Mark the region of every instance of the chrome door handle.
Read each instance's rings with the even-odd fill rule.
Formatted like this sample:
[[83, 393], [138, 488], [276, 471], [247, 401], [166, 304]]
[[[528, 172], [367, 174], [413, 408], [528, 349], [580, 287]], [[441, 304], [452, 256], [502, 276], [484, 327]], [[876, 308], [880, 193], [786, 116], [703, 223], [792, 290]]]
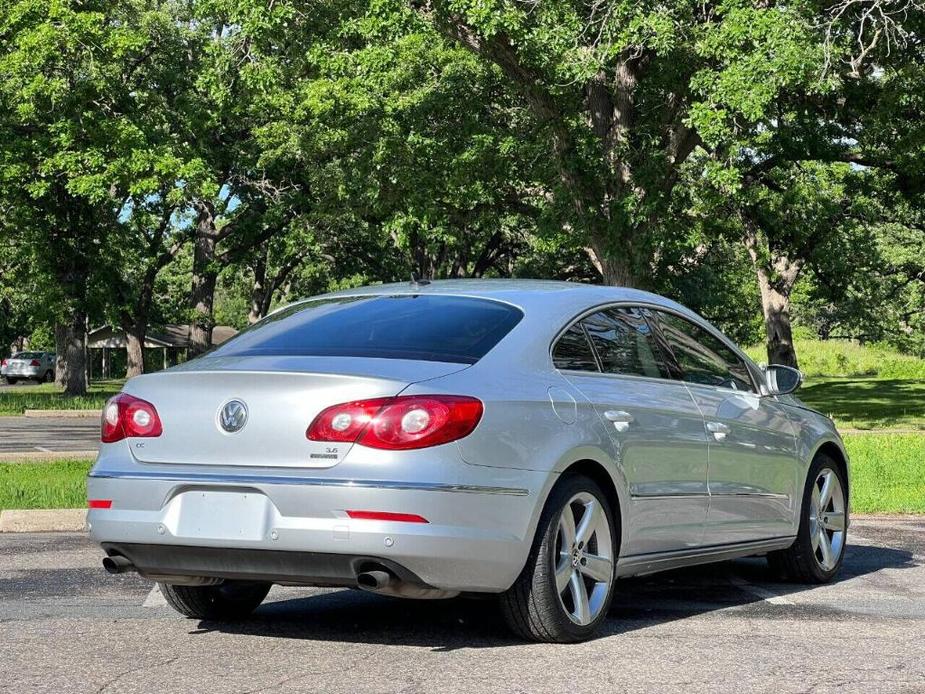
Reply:
[[721, 422], [715, 422], [711, 421], [706, 423], [707, 430], [713, 434], [714, 438], [718, 441], [723, 441], [731, 431], [729, 426]]
[[614, 423], [615, 429], [620, 432], [624, 432], [628, 430], [629, 426], [634, 420], [633, 415], [628, 412], [620, 410], [609, 410], [604, 412], [604, 417], [608, 420]]

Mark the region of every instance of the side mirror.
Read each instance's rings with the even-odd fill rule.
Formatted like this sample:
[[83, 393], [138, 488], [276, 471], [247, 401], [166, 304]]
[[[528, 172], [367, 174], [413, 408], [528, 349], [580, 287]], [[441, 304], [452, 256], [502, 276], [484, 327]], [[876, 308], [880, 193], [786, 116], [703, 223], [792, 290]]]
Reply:
[[784, 395], [789, 394], [797, 390], [803, 384], [803, 375], [801, 371], [784, 365], [771, 364], [764, 368], [767, 383], [770, 395]]

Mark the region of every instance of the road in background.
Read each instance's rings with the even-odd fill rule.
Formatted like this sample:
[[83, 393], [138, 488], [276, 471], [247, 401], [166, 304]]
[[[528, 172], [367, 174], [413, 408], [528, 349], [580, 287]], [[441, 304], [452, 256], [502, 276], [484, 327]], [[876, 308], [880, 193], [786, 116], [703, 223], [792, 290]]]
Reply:
[[0, 691], [97, 692], [374, 692], [651, 692], [655, 691], [918, 692], [925, 690], [925, 660], [920, 653], [925, 634], [925, 520], [867, 519], [854, 522], [844, 570], [836, 584], [811, 588], [772, 582], [763, 559], [752, 559], [622, 581], [602, 638], [571, 646], [520, 643], [507, 634], [491, 599], [413, 602], [350, 591], [276, 587], [251, 621], [223, 624], [183, 619], [170, 610], [148, 582], [135, 575], [109, 576], [99, 568], [100, 551], [80, 534], [0, 536]]
[[98, 416], [82, 418], [57, 418], [13, 416], [0, 416], [0, 453], [22, 452], [95, 451], [99, 448], [100, 425]]

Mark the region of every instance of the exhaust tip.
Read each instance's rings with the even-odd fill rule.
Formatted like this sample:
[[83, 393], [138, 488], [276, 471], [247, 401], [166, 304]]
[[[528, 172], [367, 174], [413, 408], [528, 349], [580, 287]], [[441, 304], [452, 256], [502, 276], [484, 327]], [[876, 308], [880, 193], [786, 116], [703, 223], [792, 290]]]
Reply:
[[358, 586], [363, 589], [373, 591], [385, 589], [391, 583], [393, 578], [391, 574], [382, 570], [373, 570], [358, 574], [357, 579]]
[[103, 558], [102, 563], [104, 569], [111, 574], [121, 574], [134, 569], [132, 562], [126, 557], [119, 555], [114, 555]]

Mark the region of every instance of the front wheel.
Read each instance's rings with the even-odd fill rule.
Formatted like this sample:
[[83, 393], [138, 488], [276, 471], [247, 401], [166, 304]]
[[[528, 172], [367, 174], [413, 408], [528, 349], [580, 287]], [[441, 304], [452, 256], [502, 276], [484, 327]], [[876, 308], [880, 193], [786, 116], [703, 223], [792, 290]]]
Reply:
[[599, 486], [592, 480], [582, 475], [564, 478], [554, 489], [542, 513], [533, 545], [524, 568], [514, 585], [501, 595], [501, 607], [508, 625], [519, 635], [529, 640], [564, 643], [583, 641], [593, 636], [605, 619], [612, 599], [616, 564], [618, 530], [612, 510]]
[[189, 586], [158, 583], [160, 589], [167, 603], [177, 611], [187, 617], [204, 620], [229, 621], [237, 620], [247, 617], [260, 605], [270, 590], [271, 584], [234, 581], [226, 581], [222, 584], [211, 586]]
[[768, 560], [771, 567], [784, 577], [800, 583], [826, 583], [834, 577], [840, 568], [844, 557], [848, 522], [848, 484], [842, 467], [827, 455], [819, 454], [810, 467], [804, 491], [799, 532], [793, 545], [785, 550], [769, 553]]

